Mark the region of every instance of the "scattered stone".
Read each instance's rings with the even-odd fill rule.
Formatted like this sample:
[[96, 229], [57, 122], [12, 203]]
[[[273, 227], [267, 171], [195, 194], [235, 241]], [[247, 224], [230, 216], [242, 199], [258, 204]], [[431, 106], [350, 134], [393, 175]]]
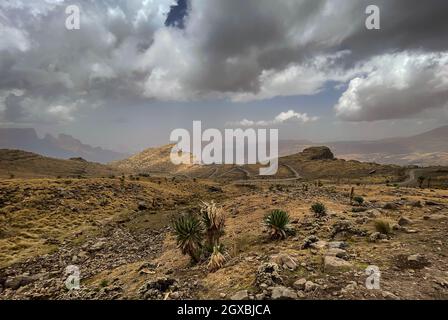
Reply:
[[398, 210], [399, 208], [399, 204], [393, 202], [389, 202], [385, 204], [384, 203], [383, 209], [392, 210]]
[[280, 268], [277, 263], [270, 262], [268, 263], [264, 263], [260, 265], [257, 271], [256, 276], [255, 285], [260, 287], [263, 283], [264, 284], [268, 286], [272, 286], [280, 284], [283, 284], [283, 280], [279, 273], [280, 272]]
[[6, 279], [5, 284], [5, 288], [9, 288], [13, 290], [16, 290], [33, 282], [36, 280], [35, 278], [25, 275], [15, 277]]
[[304, 290], [305, 292], [309, 292], [314, 291], [319, 288], [319, 285], [311, 281], [307, 281], [305, 284]]
[[414, 207], [421, 208], [422, 206], [422, 205], [421, 201], [417, 200], [418, 201], [413, 201], [408, 204], [412, 207]]
[[401, 226], [411, 225], [413, 223], [412, 220], [407, 217], [403, 216], [399, 218], [398, 223]]
[[384, 240], [388, 239], [387, 235], [383, 234], [379, 232], [373, 232], [369, 237], [369, 242], [376, 242], [380, 240]]
[[324, 261], [324, 268], [326, 272], [340, 271], [343, 270], [349, 269], [353, 266], [352, 265], [351, 263], [340, 258], [333, 256], [325, 256]]
[[441, 204], [437, 202], [429, 200], [427, 200], [426, 202], [425, 200], [425, 205], [430, 206], [440, 206]]
[[313, 235], [306, 237], [302, 246], [302, 249], [306, 249], [311, 247], [312, 244], [317, 242], [320, 239], [317, 236]]
[[367, 213], [368, 217], [373, 218], [378, 218], [382, 216], [382, 212], [380, 210], [376, 209], [372, 209], [367, 211], [366, 210], [366, 215]]
[[313, 249], [320, 250], [326, 248], [328, 246], [328, 242], [326, 241], [320, 240], [316, 242], [310, 245], [312, 246], [309, 246]]
[[343, 241], [333, 241], [328, 243], [328, 246], [330, 249], [335, 248], [342, 249], [346, 249], [348, 246], [347, 242]]
[[138, 204], [138, 209], [139, 211], [143, 211], [148, 209], [147, 203], [144, 201], [140, 201]]
[[233, 300], [247, 300], [249, 299], [249, 295], [247, 290], [241, 290], [234, 294], [230, 299]]
[[297, 295], [295, 291], [290, 288], [289, 288], [282, 286], [277, 286], [272, 289], [271, 298], [274, 300], [292, 300], [297, 299]]
[[336, 248], [330, 248], [326, 253], [327, 256], [332, 256], [337, 257], [343, 259], [347, 259], [348, 257], [348, 255], [346, 251], [342, 249]]
[[106, 244], [104, 241], [100, 241], [96, 243], [89, 248], [89, 251], [93, 252], [98, 251], [104, 248]]
[[293, 287], [294, 289], [299, 290], [303, 290], [305, 289], [305, 285], [307, 281], [305, 278], [302, 278], [294, 282]]
[[297, 268], [297, 264], [296, 263], [289, 255], [285, 254], [279, 254], [271, 257], [271, 261], [284, 268], [284, 269], [288, 269], [293, 271]]

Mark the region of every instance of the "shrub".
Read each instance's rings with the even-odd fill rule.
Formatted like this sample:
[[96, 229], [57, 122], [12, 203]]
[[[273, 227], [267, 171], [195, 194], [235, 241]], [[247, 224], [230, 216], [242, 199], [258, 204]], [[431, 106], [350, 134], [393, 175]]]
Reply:
[[217, 245], [213, 247], [213, 251], [208, 264], [208, 267], [211, 272], [213, 272], [221, 268], [222, 268], [226, 261], [226, 259], [224, 255], [224, 251], [223, 246], [219, 245]]
[[323, 216], [325, 215], [327, 211], [325, 205], [319, 202], [315, 203], [311, 206], [312, 213], [313, 212], [319, 216]]
[[362, 205], [364, 202], [364, 198], [360, 196], [356, 196], [353, 198], [354, 202], [355, 202], [360, 205]]
[[108, 285], [108, 281], [106, 279], [102, 279], [104, 280], [101, 280], [100, 285], [101, 288], [107, 287]]
[[172, 223], [177, 240], [177, 244], [183, 254], [188, 254], [191, 258], [193, 262], [199, 262], [201, 255], [203, 235], [203, 227], [200, 220], [196, 216], [189, 214], [191, 215], [183, 215], [179, 217], [175, 220]]
[[268, 228], [271, 239], [285, 239], [287, 235], [290, 231], [290, 218], [288, 213], [284, 211], [280, 210], [272, 210], [265, 218], [265, 223]]
[[380, 233], [383, 234], [388, 235], [392, 233], [392, 229], [390, 224], [388, 221], [379, 219], [381, 220], [376, 220], [374, 223], [375, 230]]
[[203, 224], [204, 224], [207, 241], [207, 246], [211, 251], [215, 246], [219, 245], [219, 241], [220, 237], [224, 234], [225, 220], [225, 216], [224, 211], [220, 208], [216, 206], [215, 202], [202, 202], [200, 211]]

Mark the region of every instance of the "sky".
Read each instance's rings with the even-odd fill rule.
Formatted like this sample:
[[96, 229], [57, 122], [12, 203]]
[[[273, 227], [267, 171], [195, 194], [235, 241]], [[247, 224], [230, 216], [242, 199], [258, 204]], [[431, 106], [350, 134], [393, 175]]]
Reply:
[[[0, 127], [33, 127], [41, 134], [67, 133], [87, 143], [125, 152], [133, 152], [149, 147], [168, 143], [170, 132], [177, 128], [192, 129], [192, 120], [201, 120], [204, 128], [277, 128], [282, 139], [306, 139], [316, 141], [357, 140], [413, 135], [448, 123], [448, 2], [441, 0], [244, 0], [69, 0], [2, 0], [0, 7]], [[67, 30], [66, 24], [68, 5], [77, 5], [80, 10], [80, 30]], [[366, 26], [366, 9], [370, 4], [379, 7], [380, 29], [369, 30]]]

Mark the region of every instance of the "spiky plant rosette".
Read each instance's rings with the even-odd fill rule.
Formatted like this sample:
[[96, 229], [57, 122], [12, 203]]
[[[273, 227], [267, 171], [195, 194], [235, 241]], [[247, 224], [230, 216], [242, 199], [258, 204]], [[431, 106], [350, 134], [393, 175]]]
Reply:
[[195, 262], [199, 262], [202, 247], [203, 231], [203, 227], [201, 221], [195, 216], [190, 214], [188, 215], [182, 215], [176, 219], [172, 223], [173, 227], [176, 237], [178, 246], [181, 250], [183, 254], [188, 254]]
[[288, 213], [282, 210], [273, 210], [267, 215], [266, 215], [264, 220], [265, 224], [268, 229], [271, 239], [285, 239], [289, 231], [290, 227], [289, 222], [290, 224], [290, 218]]

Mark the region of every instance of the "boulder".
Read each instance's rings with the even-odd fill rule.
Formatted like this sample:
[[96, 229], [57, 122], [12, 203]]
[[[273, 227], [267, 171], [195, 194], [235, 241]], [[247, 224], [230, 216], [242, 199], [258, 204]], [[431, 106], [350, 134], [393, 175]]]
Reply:
[[404, 216], [403, 216], [399, 218], [398, 223], [400, 226], [404, 226], [409, 225], [413, 223], [412, 220]]
[[229, 299], [237, 301], [240, 300], [247, 300], [249, 299], [249, 295], [247, 290], [241, 290], [234, 294], [234, 295]]
[[352, 266], [353, 265], [349, 262], [337, 257], [333, 256], [325, 256], [324, 261], [324, 270], [327, 272], [343, 271], [351, 268]]
[[293, 285], [293, 288], [297, 290], [303, 290], [305, 289], [305, 285], [307, 282], [308, 281], [304, 278], [302, 278], [300, 279], [295, 281]]
[[272, 289], [271, 298], [275, 300], [292, 300], [297, 299], [297, 295], [295, 291], [293, 289], [282, 286], [277, 286]]
[[285, 254], [279, 254], [271, 257], [271, 261], [284, 268], [284, 269], [288, 269], [293, 271], [297, 268], [297, 264], [289, 255]]

